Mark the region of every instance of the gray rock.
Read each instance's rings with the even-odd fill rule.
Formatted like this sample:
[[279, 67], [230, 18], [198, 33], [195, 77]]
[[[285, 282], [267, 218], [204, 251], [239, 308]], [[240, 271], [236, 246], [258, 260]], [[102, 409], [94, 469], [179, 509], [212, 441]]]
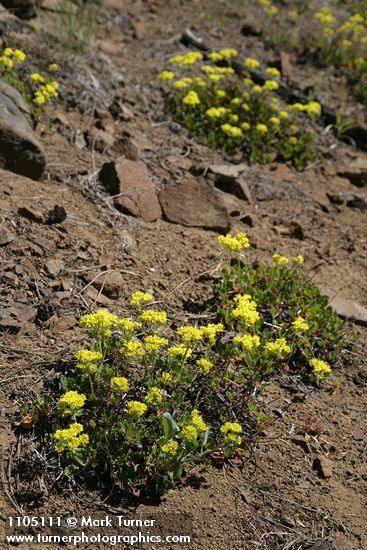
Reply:
[[367, 308], [358, 303], [351, 300], [345, 299], [331, 291], [323, 289], [323, 293], [330, 297], [329, 304], [337, 314], [344, 318], [349, 319], [360, 325], [367, 326]]
[[363, 209], [367, 209], [367, 202], [364, 196], [351, 192], [340, 192], [336, 193], [326, 193], [331, 203], [339, 205], [345, 205], [349, 207]]
[[179, 184], [174, 183], [170, 183], [159, 193], [159, 200], [163, 210], [164, 216], [168, 221], [190, 227], [201, 227], [205, 229], [211, 229], [225, 234], [229, 227], [229, 217], [225, 207], [218, 193], [207, 182], [194, 178], [190, 178], [181, 181]]
[[[44, 154], [35, 136], [27, 119], [26, 111], [27, 107], [22, 104], [22, 98], [18, 96], [15, 89], [10, 93], [8, 87], [5, 93], [0, 90], [0, 167], [36, 180], [42, 177], [46, 163]], [[0, 89], [4, 89], [4, 84], [3, 82]], [[11, 96], [11, 94], [17, 99], [15, 101]]]
[[349, 166], [344, 166], [338, 170], [338, 175], [344, 177], [348, 178], [351, 182], [358, 186], [363, 186], [367, 185], [367, 157], [359, 157], [354, 160], [347, 165]]

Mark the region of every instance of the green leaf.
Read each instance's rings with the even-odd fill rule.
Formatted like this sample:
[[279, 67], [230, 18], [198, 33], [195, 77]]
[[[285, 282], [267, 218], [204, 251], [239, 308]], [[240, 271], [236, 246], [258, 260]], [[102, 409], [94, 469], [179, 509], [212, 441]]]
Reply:
[[164, 437], [168, 440], [172, 438], [172, 437], [179, 429], [178, 425], [176, 423], [169, 412], [165, 412], [162, 416], [162, 420], [164, 433]]

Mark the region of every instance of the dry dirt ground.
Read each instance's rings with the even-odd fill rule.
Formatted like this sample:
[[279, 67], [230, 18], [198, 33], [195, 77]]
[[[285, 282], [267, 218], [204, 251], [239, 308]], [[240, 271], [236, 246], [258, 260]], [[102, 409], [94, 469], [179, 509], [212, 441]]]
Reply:
[[[260, 38], [245, 38], [240, 31], [245, 14], [238, 2], [108, 1], [101, 6], [96, 34], [88, 54], [76, 58], [54, 45], [48, 33], [51, 27], [52, 11], [41, 11], [37, 33], [13, 22], [1, 27], [3, 44], [25, 48], [35, 64], [57, 61], [62, 68], [60, 103], [46, 114], [53, 123], [38, 124], [36, 132], [47, 154], [47, 173], [40, 183], [0, 169], [0, 199], [1, 225], [13, 239], [0, 249], [1, 311], [14, 308], [18, 324], [1, 329], [0, 412], [3, 493], [0, 497], [0, 533], [6, 530], [7, 516], [22, 513], [36, 516], [125, 514], [129, 517], [157, 517], [163, 534], [191, 534], [192, 544], [135, 545], [140, 548], [245, 549], [306, 549], [322, 538], [325, 544], [316, 548], [359, 550], [367, 548], [366, 390], [367, 372], [364, 360], [366, 328], [357, 327], [362, 336], [357, 354], [343, 354], [335, 371], [336, 391], [306, 393], [280, 379], [268, 385], [261, 399], [274, 418], [250, 462], [239, 468], [214, 468], [208, 472], [197, 470], [176, 490], [154, 504], [100, 493], [91, 488], [51, 482], [52, 474], [43, 474], [42, 456], [36, 454], [27, 434], [19, 434], [13, 429], [20, 404], [41, 391], [44, 383], [70, 361], [83, 336], [76, 323], [80, 314], [101, 305], [121, 314], [127, 310], [128, 297], [136, 289], [152, 290], [173, 318], [188, 318], [188, 304], [210, 296], [212, 280], [217, 277], [220, 254], [215, 232], [172, 224], [162, 220], [150, 224], [118, 212], [96, 179], [96, 169], [118, 155], [116, 151], [96, 152], [80, 137], [99, 120], [95, 108], [106, 109], [115, 99], [124, 106], [123, 118], [107, 120], [115, 135], [137, 141], [139, 152], [158, 188], [170, 181], [180, 181], [193, 166], [227, 162], [221, 155], [206, 148], [169, 120], [157, 79], [167, 56], [180, 51], [179, 36], [188, 26], [210, 44], [237, 48], [245, 55], [261, 56], [265, 61], [276, 60], [279, 52], [265, 49]], [[366, 304], [366, 223], [364, 210], [330, 203], [326, 193], [362, 191], [337, 173], [354, 159], [367, 155], [325, 134], [324, 140], [325, 157], [300, 174], [285, 165], [255, 166], [248, 182], [253, 202], [244, 204], [245, 223], [233, 215], [231, 229], [247, 231], [253, 245], [249, 258], [266, 264], [275, 250], [288, 255], [304, 254], [305, 270], [324, 291]], [[124, 282], [110, 298], [96, 290], [88, 274], [100, 270], [116, 270], [124, 275]], [[49, 226], [18, 213], [21, 206], [43, 213], [57, 205], [65, 207], [67, 220]], [[320, 457], [328, 471], [325, 479], [314, 468], [315, 458]], [[108, 548], [106, 543], [93, 543], [85, 548]], [[294, 64], [294, 77], [302, 79], [302, 70]], [[47, 542], [41, 547], [51, 550], [59, 546]], [[22, 544], [20, 548], [35, 548], [39, 546]]]

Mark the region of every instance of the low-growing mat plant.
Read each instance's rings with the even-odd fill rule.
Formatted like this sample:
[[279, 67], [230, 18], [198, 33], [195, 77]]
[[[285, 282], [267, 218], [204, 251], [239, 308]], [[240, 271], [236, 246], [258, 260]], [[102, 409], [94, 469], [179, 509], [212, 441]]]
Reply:
[[59, 454], [65, 475], [86, 478], [103, 478], [105, 484], [117, 484], [135, 494], [141, 491], [165, 492], [186, 474], [195, 463], [203, 466], [226, 461], [241, 463], [250, 455], [256, 438], [270, 420], [254, 398], [274, 373], [287, 377], [289, 372], [318, 386], [327, 379], [341, 349], [348, 345], [345, 326], [327, 304], [327, 300], [298, 270], [304, 259], [297, 255], [291, 268], [286, 257], [274, 254], [275, 266], [268, 268], [253, 268], [245, 263], [245, 251], [251, 245], [244, 232], [234, 236], [221, 236], [217, 241], [231, 252], [223, 271], [221, 281], [214, 291], [213, 310], [218, 318], [215, 323], [173, 326], [168, 321], [166, 312], [155, 308], [152, 294], [141, 291], [134, 292], [130, 303], [133, 316], [122, 318], [103, 310], [81, 316], [80, 325], [86, 332], [86, 342], [75, 355], [75, 363], [60, 378], [58, 392], [45, 391], [29, 409], [24, 405], [21, 426], [35, 429], [49, 455]]
[[[200, 52], [190, 52], [172, 57], [168, 62], [168, 68], [159, 75], [160, 80], [167, 86], [167, 106], [174, 119], [185, 126], [191, 133], [200, 137], [206, 145], [220, 149], [231, 154], [240, 153], [251, 163], [265, 163], [275, 160], [291, 162], [298, 170], [318, 156], [315, 131], [312, 127], [312, 120], [321, 114], [320, 104], [313, 100], [305, 104], [297, 103], [290, 105], [281, 104], [279, 100], [274, 94], [279, 87], [278, 80], [281, 74], [276, 67], [265, 67], [264, 71], [268, 78], [262, 86], [254, 83], [249, 74], [247, 78], [240, 77], [231, 66], [232, 61], [238, 54], [236, 50], [225, 49], [210, 53], [205, 58]], [[244, 64], [248, 69], [257, 69], [262, 66], [258, 60], [246, 57]]]
[[284, 49], [300, 51], [308, 50], [308, 59], [314, 57], [318, 64], [324, 66], [334, 65], [348, 77], [349, 88], [359, 96], [363, 102], [367, 103], [367, 4], [365, 0], [358, 2], [338, 2], [339, 6], [348, 9], [338, 10], [333, 6], [326, 6], [324, 2], [299, 4], [297, 10], [287, 9], [279, 9], [269, 0], [256, 0], [261, 11], [259, 15], [264, 25], [263, 32], [264, 38], [270, 45]]
[[56, 63], [51, 63], [46, 74], [41, 74], [38, 72], [32, 72], [31, 67], [27, 65], [27, 54], [21, 50], [8, 47], [5, 48], [0, 56], [0, 78], [6, 83], [13, 87], [20, 92], [26, 103], [28, 103], [33, 117], [36, 119], [40, 117], [46, 104], [54, 101], [58, 96], [59, 83], [53, 79], [59, 68]]

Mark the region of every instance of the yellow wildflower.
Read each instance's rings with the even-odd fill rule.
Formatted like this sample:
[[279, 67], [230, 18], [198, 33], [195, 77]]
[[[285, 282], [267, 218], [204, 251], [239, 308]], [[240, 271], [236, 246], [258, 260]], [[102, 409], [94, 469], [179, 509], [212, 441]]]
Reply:
[[147, 410], [147, 405], [141, 402], [137, 401], [130, 401], [126, 403], [127, 413], [136, 418], [143, 416]]
[[130, 358], [136, 358], [144, 356], [145, 352], [142, 345], [139, 341], [129, 340], [131, 341], [126, 342], [121, 350], [121, 351], [125, 352], [126, 356]]
[[123, 377], [112, 377], [110, 383], [111, 389], [114, 391], [123, 393], [128, 391], [129, 387], [129, 384], [127, 378]]
[[130, 305], [134, 307], [140, 306], [141, 304], [145, 304], [150, 302], [153, 300], [153, 296], [149, 293], [140, 291], [135, 291], [132, 295], [130, 302]]
[[266, 125], [261, 123], [260, 123], [256, 125], [256, 128], [257, 132], [262, 133], [264, 134], [268, 132], [268, 129]]
[[183, 89], [188, 87], [193, 83], [193, 79], [189, 77], [183, 77], [172, 84], [172, 87], [175, 89]]
[[171, 374], [167, 372], [163, 372], [161, 375], [161, 380], [163, 383], [167, 383], [172, 382], [173, 378]]
[[240, 251], [246, 249], [250, 247], [250, 243], [248, 238], [246, 234], [241, 232], [235, 236], [231, 236], [229, 233], [225, 236], [222, 235], [218, 237], [218, 243], [226, 247], [231, 251], [239, 252]]
[[45, 83], [44, 82], [44, 78], [38, 73], [32, 73], [30, 76], [30, 80], [33, 82]]
[[267, 91], [273, 91], [278, 89], [279, 87], [279, 83], [273, 80], [266, 80], [263, 86], [263, 89]]
[[312, 366], [314, 375], [317, 379], [322, 380], [327, 378], [331, 372], [331, 368], [327, 363], [322, 360], [316, 359], [311, 359], [310, 362], [311, 367]]
[[225, 107], [212, 107], [207, 110], [205, 114], [210, 118], [219, 118], [225, 115], [227, 111]]
[[115, 326], [116, 330], [122, 330], [128, 333], [132, 332], [141, 328], [142, 324], [136, 321], [133, 321], [129, 318], [121, 318], [115, 322]]
[[234, 57], [238, 55], [238, 51], [237, 50], [228, 48], [229, 49], [223, 49], [219, 51], [219, 52], [224, 59], [228, 59], [232, 57]]
[[26, 55], [24, 52], [18, 49], [16, 49], [13, 53], [13, 57], [16, 61], [20, 63], [24, 62], [27, 56]]
[[220, 429], [221, 433], [226, 434], [230, 432], [236, 434], [242, 433], [242, 427], [239, 423], [235, 422], [225, 422], [221, 427]]
[[175, 77], [175, 73], [171, 71], [163, 71], [159, 74], [158, 78], [163, 81], [166, 81], [171, 80]]
[[155, 387], [150, 388], [150, 389], [145, 398], [145, 401], [149, 404], [158, 404], [162, 403], [163, 399], [163, 396], [161, 390], [157, 387], [153, 386]]
[[209, 360], [205, 358], [203, 358], [198, 360], [197, 359], [196, 363], [201, 369], [204, 374], [208, 374], [212, 369], [214, 366], [214, 364]]
[[9, 58], [5, 56], [1, 56], [0, 59], [0, 64], [4, 65], [7, 68], [5, 69], [11, 70], [13, 67], [13, 61]]
[[231, 124], [227, 123], [221, 125], [221, 129], [226, 133], [232, 137], [241, 137], [242, 135], [242, 130], [238, 127], [232, 126]]
[[259, 66], [260, 68], [260, 63], [258, 60], [251, 58], [247, 57], [244, 62], [245, 66], [251, 69], [257, 69]]
[[192, 90], [187, 93], [187, 95], [183, 98], [182, 102], [186, 105], [188, 105], [195, 106], [200, 104], [200, 99], [198, 93], [193, 90]]
[[273, 67], [269, 67], [264, 71], [271, 76], [277, 77], [281, 76], [281, 74], [279, 70], [277, 68]]
[[255, 335], [252, 335], [246, 334], [242, 336], [236, 336], [234, 339], [234, 343], [238, 345], [243, 349], [250, 352], [251, 351], [256, 348], [260, 346], [260, 340], [259, 336]]
[[218, 98], [222, 98], [226, 97], [226, 92], [223, 90], [217, 90], [216, 89], [215, 94]]
[[241, 124], [241, 128], [246, 131], [250, 130], [251, 126], [248, 122], [244, 122]]
[[86, 400], [86, 396], [75, 391], [69, 391], [60, 397], [57, 407], [61, 414], [72, 414], [78, 410], [82, 408]]
[[278, 14], [278, 10], [279, 11], [277, 7], [275, 6], [270, 6], [270, 7], [265, 9], [266, 13], [269, 15], [274, 15]]
[[165, 311], [156, 311], [147, 309], [140, 316], [141, 320], [147, 323], [160, 325], [164, 325], [167, 321], [167, 315]]
[[224, 331], [224, 325], [220, 323], [217, 324], [213, 323], [209, 323], [208, 325], [200, 327], [204, 338], [206, 338], [209, 342], [212, 346], [215, 342], [218, 334]]
[[274, 254], [273, 254], [272, 258], [274, 262], [275, 263], [279, 265], [284, 265], [288, 264], [289, 260], [288, 258], [277, 253], [276, 253]]
[[284, 337], [282, 337], [277, 339], [273, 342], [267, 342], [265, 345], [265, 349], [271, 353], [271, 354], [275, 355], [280, 358], [281, 358], [290, 353], [291, 349], [289, 345], [287, 343]]
[[259, 85], [254, 85], [252, 89], [253, 93], [258, 94], [260, 94], [263, 90], [263, 88]]
[[282, 111], [279, 112], [279, 117], [283, 119], [288, 119], [289, 117], [288, 113], [287, 112], [282, 110]]
[[110, 329], [118, 320], [117, 316], [113, 314], [109, 313], [104, 310], [100, 310], [93, 314], [86, 314], [80, 318], [80, 327], [88, 329], [93, 329], [98, 331], [102, 329], [104, 335], [109, 336], [112, 334]]
[[168, 344], [168, 340], [165, 338], [160, 337], [156, 335], [150, 335], [146, 337], [145, 342], [145, 349], [148, 351], [158, 351], [162, 346], [166, 346]]
[[185, 356], [187, 358], [191, 356], [192, 352], [192, 350], [183, 345], [176, 345], [178, 346], [173, 346], [169, 348], [168, 348], [167, 352], [170, 357], [175, 358], [181, 358]]
[[188, 425], [183, 428], [182, 427], [181, 434], [182, 438], [189, 441], [194, 440], [196, 440], [198, 436], [198, 430], [194, 427], [196, 426]]
[[314, 101], [310, 101], [305, 107], [306, 112], [309, 114], [315, 115], [318, 116], [321, 114], [321, 107], [319, 103]]
[[59, 68], [59, 65], [55, 63], [53, 63], [49, 65], [49, 68], [48, 66], [50, 72], [57, 72]]
[[182, 326], [177, 329], [177, 333], [181, 338], [184, 343], [187, 344], [199, 342], [202, 338], [203, 334], [201, 329], [197, 327], [193, 326]]
[[199, 431], [205, 431], [207, 430], [207, 426], [199, 413], [200, 412], [195, 409], [191, 411], [191, 422], [194, 427]]
[[269, 119], [269, 123], [270, 122], [274, 125], [279, 125], [280, 123], [280, 119], [277, 117], [272, 117]]
[[250, 295], [244, 294], [246, 295], [239, 295], [235, 297], [235, 302], [237, 302], [237, 306], [233, 309], [232, 313], [233, 317], [238, 318], [250, 325], [252, 325], [258, 321], [260, 317], [257, 311], [257, 306], [255, 301], [253, 301]]
[[308, 330], [309, 328], [309, 326], [305, 320], [305, 319], [299, 316], [292, 322], [292, 328], [295, 332], [299, 332]]
[[66, 450], [70, 450], [86, 445], [89, 441], [89, 436], [86, 434], [82, 434], [83, 430], [83, 426], [78, 423], [73, 423], [66, 429], [59, 429], [54, 432], [53, 437], [57, 442], [55, 445], [55, 450], [58, 452], [62, 452]]
[[161, 447], [161, 451], [165, 454], [173, 456], [177, 453], [178, 448], [178, 444], [176, 441], [172, 441], [168, 443], [167, 443], [162, 446]]
[[301, 255], [299, 255], [295, 257], [293, 261], [297, 264], [301, 264], [304, 263], [304, 257]]
[[290, 144], [294, 145], [298, 143], [298, 138], [295, 136], [290, 136], [288, 140]]

